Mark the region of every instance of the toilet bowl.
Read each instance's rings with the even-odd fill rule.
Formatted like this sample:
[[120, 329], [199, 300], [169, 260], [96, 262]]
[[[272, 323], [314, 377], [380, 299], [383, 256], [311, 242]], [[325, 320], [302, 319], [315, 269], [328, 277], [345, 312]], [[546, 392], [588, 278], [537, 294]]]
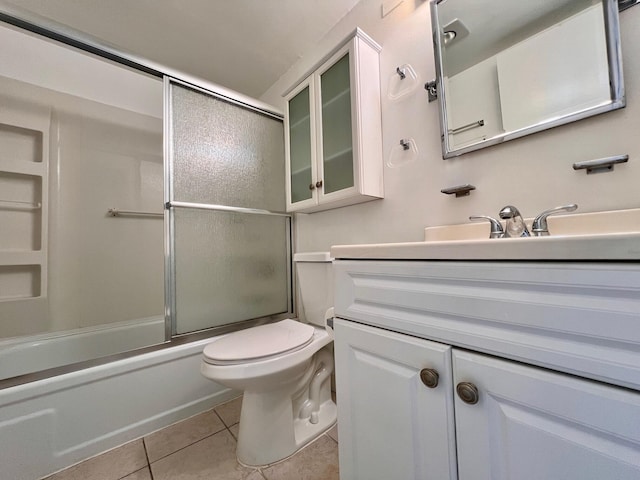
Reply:
[[331, 397], [331, 375], [334, 368], [333, 353], [330, 347], [333, 338], [325, 327], [326, 312], [333, 304], [331, 262], [328, 252], [294, 254], [294, 260], [298, 273], [302, 305], [308, 323], [290, 319], [250, 328], [219, 337], [205, 347], [201, 364], [201, 372], [205, 377], [224, 385], [244, 392], [241, 413], [236, 457], [243, 465], [257, 466], [271, 464], [288, 457], [330, 428], [336, 422], [336, 406]]

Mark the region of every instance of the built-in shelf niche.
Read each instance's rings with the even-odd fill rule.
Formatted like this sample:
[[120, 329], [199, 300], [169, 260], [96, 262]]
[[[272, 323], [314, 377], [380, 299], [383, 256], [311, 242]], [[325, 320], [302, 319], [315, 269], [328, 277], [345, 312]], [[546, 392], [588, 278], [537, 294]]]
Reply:
[[21, 127], [4, 123], [0, 123], [0, 143], [7, 152], [11, 152], [11, 156], [16, 160], [23, 162], [29, 162], [42, 163], [43, 159], [43, 132], [41, 131]]
[[50, 113], [45, 111], [37, 113], [6, 108], [0, 111], [0, 223], [2, 230], [0, 237], [0, 302], [23, 301], [31, 298], [46, 297], [47, 288], [48, 190], [48, 178]]
[[0, 251], [25, 251], [42, 250], [42, 177], [4, 172], [0, 172], [0, 225], [6, 226], [0, 236]]
[[41, 270], [40, 265], [2, 265], [0, 268], [0, 301], [12, 300], [36, 297], [41, 296]]

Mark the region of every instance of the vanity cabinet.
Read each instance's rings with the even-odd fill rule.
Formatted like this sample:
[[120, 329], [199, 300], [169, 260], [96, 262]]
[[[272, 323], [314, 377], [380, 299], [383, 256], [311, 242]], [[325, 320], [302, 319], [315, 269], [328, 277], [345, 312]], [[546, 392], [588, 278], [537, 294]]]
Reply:
[[602, 263], [494, 262], [362, 261], [336, 260], [335, 265], [335, 343], [341, 476], [344, 480], [401, 478], [445, 480], [640, 479], [640, 286], [639, 264]]
[[380, 98], [379, 46], [358, 28], [355, 33], [318, 66], [302, 81], [286, 95], [285, 128], [287, 210], [307, 213], [359, 203], [383, 197], [383, 171]]

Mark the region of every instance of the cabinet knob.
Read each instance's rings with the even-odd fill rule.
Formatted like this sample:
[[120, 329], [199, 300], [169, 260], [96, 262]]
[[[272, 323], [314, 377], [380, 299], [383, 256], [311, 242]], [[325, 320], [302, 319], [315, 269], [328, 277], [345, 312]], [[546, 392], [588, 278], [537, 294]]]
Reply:
[[479, 399], [479, 393], [477, 387], [473, 383], [467, 382], [462, 382], [457, 385], [456, 390], [460, 399], [466, 403], [473, 405], [477, 403]]
[[315, 189], [315, 185], [312, 183], [310, 184], [309, 185], [309, 190], [313, 190]]
[[318, 188], [321, 188], [323, 184], [323, 181], [321, 180], [317, 182], [316, 182], [315, 186]]
[[420, 378], [423, 383], [430, 388], [436, 388], [439, 380], [439, 376], [438, 372], [434, 369], [425, 368], [420, 371]]

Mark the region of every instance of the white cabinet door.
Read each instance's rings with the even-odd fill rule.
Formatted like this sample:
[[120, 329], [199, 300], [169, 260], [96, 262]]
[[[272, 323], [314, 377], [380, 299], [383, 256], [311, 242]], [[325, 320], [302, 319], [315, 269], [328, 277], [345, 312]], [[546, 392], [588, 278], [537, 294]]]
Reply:
[[640, 393], [491, 357], [453, 349], [453, 365], [455, 386], [465, 381], [477, 386], [478, 404], [466, 404], [457, 394], [455, 400], [455, 415], [458, 452], [458, 470], [460, 480], [636, 480], [640, 478]]
[[[335, 345], [340, 457], [340, 477], [346, 480], [403, 480], [422, 479], [445, 480], [457, 478], [456, 469], [452, 379], [451, 372], [451, 347], [412, 337], [337, 319], [335, 323]], [[421, 379], [421, 369], [433, 369], [439, 374], [437, 387], [429, 389]]]

